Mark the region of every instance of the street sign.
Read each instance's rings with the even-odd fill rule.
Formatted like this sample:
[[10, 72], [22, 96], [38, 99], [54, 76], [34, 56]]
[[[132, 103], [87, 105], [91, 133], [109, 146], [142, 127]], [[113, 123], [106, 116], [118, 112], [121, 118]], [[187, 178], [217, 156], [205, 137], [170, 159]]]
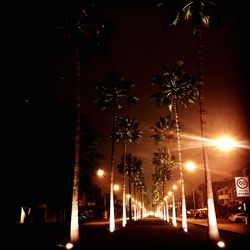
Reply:
[[248, 177], [235, 177], [236, 193], [238, 198], [239, 197], [245, 197], [250, 196], [249, 182]]

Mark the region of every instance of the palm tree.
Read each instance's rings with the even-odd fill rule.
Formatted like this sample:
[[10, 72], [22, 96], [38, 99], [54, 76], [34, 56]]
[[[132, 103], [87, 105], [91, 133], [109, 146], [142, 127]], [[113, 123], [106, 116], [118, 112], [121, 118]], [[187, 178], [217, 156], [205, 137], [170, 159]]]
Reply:
[[171, 119], [171, 115], [170, 114], [164, 117], [162, 116], [161, 115], [159, 121], [156, 122], [155, 126], [151, 127], [152, 131], [153, 129], [154, 134], [149, 137], [153, 138], [156, 144], [165, 143], [170, 144], [171, 142], [176, 140], [176, 123], [175, 121]]
[[162, 107], [167, 107], [171, 113], [173, 108], [175, 114], [176, 128], [177, 139], [178, 151], [178, 159], [179, 165], [181, 186], [182, 196], [182, 227], [184, 231], [187, 231], [187, 223], [186, 206], [184, 185], [183, 170], [182, 162], [181, 145], [181, 139], [179, 118], [178, 103], [182, 103], [185, 108], [190, 103], [195, 103], [196, 98], [197, 94], [197, 82], [195, 78], [187, 74], [184, 70], [182, 61], [177, 61], [170, 70], [166, 65], [162, 65], [162, 73], [155, 75], [152, 79], [152, 83], [158, 86], [159, 92], [155, 93], [152, 98], [156, 103]]
[[104, 29], [104, 25], [95, 25], [89, 22], [88, 8], [83, 8], [78, 11], [68, 16], [63, 16], [62, 20], [60, 20], [60, 24], [55, 29], [57, 33], [63, 41], [62, 46], [63, 44], [64, 49], [72, 51], [74, 56], [76, 71], [75, 98], [76, 115], [75, 132], [75, 149], [73, 178], [72, 199], [71, 219], [70, 232], [70, 239], [73, 243], [79, 240], [79, 232], [78, 209], [79, 183], [79, 168], [80, 152], [81, 144], [80, 146], [81, 128], [80, 118], [81, 112], [80, 83], [81, 83], [80, 58], [80, 48], [82, 43], [87, 44], [94, 43], [98, 45], [102, 43], [98, 39], [102, 33]]
[[123, 147], [123, 224], [122, 222], [123, 228], [126, 224], [126, 186], [125, 182], [126, 170], [126, 163], [127, 145], [128, 141], [129, 143], [138, 142], [141, 137], [142, 131], [138, 129], [139, 123], [134, 119], [129, 118], [131, 117], [120, 117], [117, 122], [117, 129], [115, 132], [115, 139], [117, 143], [122, 141]]
[[107, 77], [107, 82], [105, 83], [97, 82], [96, 89], [97, 94], [94, 102], [98, 103], [101, 109], [102, 110], [106, 110], [110, 104], [113, 106], [113, 116], [111, 136], [112, 141], [111, 146], [111, 155], [110, 178], [110, 221], [109, 228], [112, 233], [115, 229], [114, 205], [113, 187], [114, 179], [115, 155], [115, 134], [117, 126], [117, 122], [118, 110], [122, 109], [122, 105], [121, 102], [125, 100], [128, 104], [133, 103], [135, 104], [138, 100], [138, 98], [130, 94], [130, 90], [134, 87], [134, 82], [131, 80], [126, 80], [126, 73], [117, 74], [115, 73], [109, 73]]
[[208, 225], [208, 240], [219, 240], [219, 233], [217, 225], [212, 186], [211, 176], [208, 163], [207, 149], [205, 143], [207, 137], [206, 130], [206, 120], [204, 84], [204, 47], [202, 31], [202, 26], [208, 27], [211, 25], [217, 25], [221, 23], [222, 17], [228, 15], [230, 9], [232, 9], [231, 3], [233, 2], [220, 0], [192, 0], [194, 1], [186, 0], [163, 0], [156, 5], [161, 9], [165, 16], [168, 24], [174, 26], [183, 21], [191, 21], [193, 24], [197, 47], [197, 60], [198, 82], [199, 101], [200, 113], [201, 141], [203, 160], [205, 175], [205, 182], [207, 190]]

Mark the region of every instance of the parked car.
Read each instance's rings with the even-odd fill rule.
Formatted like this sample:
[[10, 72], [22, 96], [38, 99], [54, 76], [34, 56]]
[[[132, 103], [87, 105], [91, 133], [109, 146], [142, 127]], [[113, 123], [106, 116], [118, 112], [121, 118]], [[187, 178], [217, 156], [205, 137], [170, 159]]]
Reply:
[[197, 219], [206, 219], [207, 217], [206, 213], [197, 212], [196, 214], [195, 212], [194, 218]]
[[235, 214], [231, 214], [228, 218], [230, 222], [245, 222], [245, 218], [247, 218], [247, 214], [245, 213], [237, 213]]

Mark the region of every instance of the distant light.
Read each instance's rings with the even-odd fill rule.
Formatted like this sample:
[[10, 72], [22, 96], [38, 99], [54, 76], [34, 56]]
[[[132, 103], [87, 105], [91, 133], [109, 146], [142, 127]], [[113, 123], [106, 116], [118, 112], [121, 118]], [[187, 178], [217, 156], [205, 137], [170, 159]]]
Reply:
[[224, 242], [223, 241], [219, 241], [218, 240], [217, 245], [219, 248], [224, 248], [226, 246]]
[[120, 188], [121, 187], [117, 184], [113, 184], [115, 185], [113, 187], [114, 191], [118, 191]]
[[177, 190], [177, 185], [173, 185], [172, 189], [173, 188], [175, 190]]
[[73, 244], [71, 243], [67, 243], [65, 247], [67, 248], [65, 249], [72, 249], [73, 248]]
[[102, 177], [103, 177], [105, 173], [104, 170], [100, 169], [98, 170], [97, 171], [97, 176]]

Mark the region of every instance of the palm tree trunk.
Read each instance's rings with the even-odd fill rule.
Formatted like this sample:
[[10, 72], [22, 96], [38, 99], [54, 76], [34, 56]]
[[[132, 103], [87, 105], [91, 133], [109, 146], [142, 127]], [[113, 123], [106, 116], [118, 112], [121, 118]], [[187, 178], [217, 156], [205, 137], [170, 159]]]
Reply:
[[205, 141], [207, 137], [206, 132], [206, 115], [205, 108], [204, 85], [204, 54], [203, 50], [204, 50], [202, 35], [201, 25], [198, 25], [195, 30], [196, 30], [197, 53], [197, 57], [198, 65], [197, 63], [198, 71], [198, 83], [199, 99], [200, 115], [201, 137], [202, 151], [205, 176], [205, 184], [207, 192], [207, 198], [208, 220], [208, 234], [207, 236], [209, 240], [219, 240], [219, 235], [218, 226], [216, 221], [216, 217], [214, 201], [212, 188], [212, 184], [210, 170], [208, 166], [208, 162], [207, 149], [205, 145]]
[[110, 177], [110, 215], [109, 222], [110, 220], [109, 227], [110, 232], [113, 232], [115, 229], [115, 221], [114, 204], [114, 195], [113, 190], [114, 180], [114, 176], [115, 158], [115, 151], [114, 153], [115, 147], [115, 142], [114, 138], [115, 130], [116, 126], [117, 114], [116, 108], [117, 106], [116, 102], [114, 102], [113, 113], [113, 118], [112, 133], [112, 137], [111, 154], [111, 158]]
[[124, 142], [123, 145], [124, 150], [123, 151], [123, 168], [124, 166], [123, 171], [123, 217], [122, 226], [125, 227], [126, 223], [126, 185], [125, 181], [126, 171], [126, 152], [127, 148], [126, 146], [126, 142]]
[[164, 173], [163, 180], [162, 197], [163, 207], [163, 220], [166, 221], [166, 215], [165, 200], [164, 201], [165, 193], [165, 171], [162, 173]]
[[187, 219], [186, 208], [185, 191], [184, 186], [183, 167], [182, 163], [181, 144], [181, 138], [179, 124], [179, 115], [177, 105], [177, 100], [175, 97], [174, 102], [174, 107], [176, 123], [177, 140], [178, 146], [178, 156], [179, 166], [180, 176], [181, 188], [182, 206], [182, 229], [186, 232], [188, 231], [187, 226]]
[[75, 52], [76, 60], [76, 121], [75, 142], [75, 152], [74, 167], [73, 180], [72, 201], [71, 215], [70, 236], [70, 241], [75, 242], [79, 241], [79, 229], [78, 210], [78, 204], [79, 182], [79, 171], [80, 149], [80, 135], [81, 131], [80, 122], [80, 114], [81, 108], [80, 103], [81, 105], [80, 94], [80, 63], [79, 50], [77, 47]]
[[137, 197], [136, 192], [136, 185], [135, 176], [134, 178], [134, 184], [133, 182], [134, 190], [134, 202], [135, 200], [134, 205], [134, 221], [138, 220], [137, 219], [137, 199], [136, 195]]
[[129, 180], [129, 184], [128, 182], [129, 186], [129, 220], [131, 223], [132, 219], [132, 205], [131, 198], [132, 200], [131, 193], [131, 168], [130, 164], [128, 170]]

